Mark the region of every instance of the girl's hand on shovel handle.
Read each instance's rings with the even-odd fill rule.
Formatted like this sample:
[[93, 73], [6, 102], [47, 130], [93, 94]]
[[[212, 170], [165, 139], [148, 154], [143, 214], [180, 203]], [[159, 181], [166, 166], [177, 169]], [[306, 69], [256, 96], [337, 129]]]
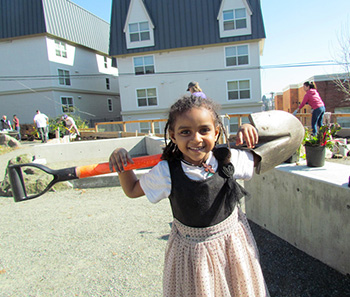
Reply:
[[116, 148], [112, 153], [109, 158], [109, 167], [111, 172], [113, 172], [115, 171], [119, 173], [124, 172], [124, 168], [129, 164], [127, 163], [133, 164], [135, 164], [134, 163], [128, 152], [128, 151], [123, 148]]

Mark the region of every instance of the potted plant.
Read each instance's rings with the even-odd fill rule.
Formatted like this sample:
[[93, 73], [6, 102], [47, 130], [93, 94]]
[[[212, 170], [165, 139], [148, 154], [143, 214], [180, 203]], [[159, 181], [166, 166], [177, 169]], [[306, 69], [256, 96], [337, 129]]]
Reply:
[[335, 123], [330, 124], [326, 125], [320, 127], [316, 135], [312, 134], [309, 128], [305, 127], [305, 134], [303, 142], [305, 149], [306, 156], [307, 166], [312, 167], [320, 167], [324, 166], [326, 147], [332, 150], [336, 141], [334, 138], [337, 133], [341, 128], [339, 124]]

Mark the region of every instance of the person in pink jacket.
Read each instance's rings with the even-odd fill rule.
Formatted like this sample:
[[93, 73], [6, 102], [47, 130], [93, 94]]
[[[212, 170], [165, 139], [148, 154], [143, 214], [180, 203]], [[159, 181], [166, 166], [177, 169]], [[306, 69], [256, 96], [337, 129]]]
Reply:
[[305, 104], [309, 104], [313, 110], [312, 115], [312, 125], [313, 135], [317, 134], [317, 128], [323, 126], [323, 119], [325, 112], [325, 105], [319, 94], [316, 89], [315, 84], [312, 82], [305, 82], [303, 85], [304, 90], [306, 93], [301, 104], [299, 105], [298, 109], [294, 111], [294, 115], [299, 112], [301, 108], [303, 108]]

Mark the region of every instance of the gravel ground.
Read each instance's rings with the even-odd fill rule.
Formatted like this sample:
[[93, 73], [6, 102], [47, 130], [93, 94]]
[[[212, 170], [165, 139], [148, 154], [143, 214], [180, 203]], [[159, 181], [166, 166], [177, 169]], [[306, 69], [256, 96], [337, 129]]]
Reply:
[[[168, 201], [163, 201], [152, 206], [145, 198], [135, 199], [126, 199], [120, 187], [109, 188], [74, 190], [45, 194], [39, 198], [15, 204], [11, 198], [0, 197], [0, 296], [161, 296], [161, 288], [163, 257], [172, 219]], [[260, 252], [262, 267], [271, 296], [350, 296], [350, 278], [341, 274], [290, 245], [250, 221]]]
[[[135, 199], [127, 199], [120, 187], [50, 192], [36, 199], [15, 204], [12, 198], [0, 197], [0, 297], [37, 296], [161, 296], [162, 270], [164, 253], [172, 219], [169, 204], [166, 200], [152, 206], [145, 198]], [[350, 296], [350, 277], [342, 274], [306, 254], [254, 223], [250, 222], [260, 253], [262, 267], [269, 290], [272, 297], [302, 297], [306, 296], [327, 297], [343, 297]], [[0, 169], [2, 174], [7, 163], [5, 159], [13, 156], [0, 156]], [[64, 168], [74, 164], [49, 164], [53, 168]], [[344, 160], [333, 160], [344, 164]], [[83, 164], [93, 164], [94, 160]]]

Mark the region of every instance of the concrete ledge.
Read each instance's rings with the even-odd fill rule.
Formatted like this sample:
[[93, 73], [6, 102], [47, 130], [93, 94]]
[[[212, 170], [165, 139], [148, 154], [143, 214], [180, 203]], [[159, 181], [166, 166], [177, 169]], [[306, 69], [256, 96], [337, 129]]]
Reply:
[[262, 175], [255, 175], [251, 181], [245, 182], [245, 188], [251, 193], [252, 198], [246, 202], [246, 211], [248, 218], [315, 258], [345, 274], [350, 273], [350, 190], [347, 186], [350, 173], [350, 166], [328, 162], [326, 162], [324, 167], [318, 168], [312, 168], [288, 164], [284, 164]]
[[141, 136], [139, 137], [135, 137], [112, 139], [107, 139], [84, 141], [78, 141], [66, 143], [57, 143], [54, 141], [49, 141], [49, 143], [41, 144], [36, 144], [26, 147], [25, 152], [33, 155], [38, 159], [46, 159], [47, 163], [70, 162], [85, 160], [97, 159], [99, 158], [107, 160], [113, 150], [119, 147], [123, 147], [130, 152], [131, 156], [150, 155], [162, 153], [162, 148], [164, 145], [163, 139], [158, 137]]

